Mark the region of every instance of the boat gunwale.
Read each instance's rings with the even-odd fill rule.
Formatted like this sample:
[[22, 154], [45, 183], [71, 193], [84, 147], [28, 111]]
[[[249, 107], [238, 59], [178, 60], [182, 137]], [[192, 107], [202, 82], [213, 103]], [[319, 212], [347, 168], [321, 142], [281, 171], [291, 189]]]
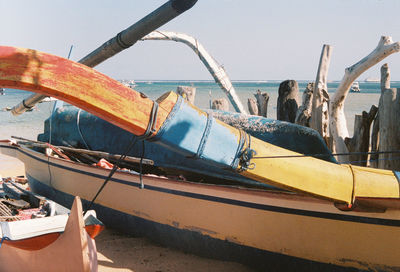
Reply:
[[[326, 200], [314, 198], [304, 195], [297, 194], [292, 192], [263, 190], [250, 188], [240, 188], [228, 185], [218, 185], [176, 180], [152, 176], [142, 176], [145, 180], [145, 189], [165, 193], [186, 197], [215, 202], [268, 211], [327, 219], [390, 226], [400, 226], [400, 219], [393, 219], [389, 216], [385, 216], [386, 213], [369, 213], [349, 211], [341, 211], [334, 207], [333, 203]], [[46, 155], [26, 147], [19, 146], [8, 146], [25, 155], [41, 161], [52, 166], [104, 179], [109, 175], [102, 175], [101, 172], [108, 173], [110, 170], [67, 160], [61, 158], [47, 157]], [[129, 186], [140, 188], [139, 175], [132, 173], [117, 172], [114, 177], [109, 181]], [[316, 210], [314, 205], [310, 209], [298, 208], [299, 203], [320, 205], [320, 211]], [[274, 205], [269, 202], [283, 200], [292, 202], [292, 205]], [[204, 189], [213, 194], [195, 193], [196, 189]], [[253, 200], [241, 200], [239, 196], [251, 196]], [[120, 178], [136, 176], [136, 181], [129, 180]], [[75, 169], [67, 165], [72, 164], [84, 169]], [[146, 180], [158, 184], [154, 185], [146, 184]], [[229, 193], [230, 197], [220, 196], [224, 193]], [[178, 185], [179, 190], [171, 188]], [[38, 158], [44, 155], [48, 159]], [[0, 148], [6, 146], [0, 144]], [[325, 211], [328, 206], [329, 211]]]

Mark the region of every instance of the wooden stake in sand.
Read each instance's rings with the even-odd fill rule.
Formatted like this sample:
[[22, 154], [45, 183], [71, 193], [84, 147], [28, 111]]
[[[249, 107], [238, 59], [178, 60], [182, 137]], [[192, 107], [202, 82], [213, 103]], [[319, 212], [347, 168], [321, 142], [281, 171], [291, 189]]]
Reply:
[[327, 78], [331, 55], [332, 46], [324, 44], [322, 50], [318, 70], [316, 80], [314, 86], [311, 115], [310, 127], [318, 131], [325, 140], [329, 135], [329, 117], [328, 108], [329, 98], [327, 84]]

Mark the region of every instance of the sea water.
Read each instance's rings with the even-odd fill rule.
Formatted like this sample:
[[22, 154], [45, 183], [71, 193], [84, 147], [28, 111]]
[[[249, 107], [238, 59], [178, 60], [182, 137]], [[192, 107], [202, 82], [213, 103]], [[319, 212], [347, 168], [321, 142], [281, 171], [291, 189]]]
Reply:
[[[34, 140], [36, 140], [37, 134], [42, 133], [44, 128], [44, 120], [50, 116], [54, 102], [45, 102], [37, 104], [33, 111], [17, 116], [13, 116], [10, 111], [7, 111], [7, 107], [11, 108], [21, 102], [25, 98], [32, 94], [31, 93], [19, 90], [5, 89], [5, 95], [0, 95], [0, 139], [10, 138], [12, 136], [18, 136]], [[225, 94], [215, 82], [209, 81], [138, 81], [135, 90], [145, 93], [150, 99], [156, 99], [167, 91], [175, 91], [178, 86], [192, 86], [196, 88], [195, 106], [205, 109], [210, 108], [211, 101], [218, 98], [226, 98]], [[372, 105], [378, 105], [380, 94], [380, 83], [360, 82], [361, 93], [349, 93], [346, 99], [345, 106], [345, 113], [350, 135], [352, 135], [354, 119], [355, 114], [361, 114], [362, 111], [368, 111]], [[279, 85], [281, 81], [238, 81], [233, 83], [236, 92], [244, 107], [247, 109], [247, 102], [248, 98], [254, 98], [255, 91], [267, 92], [270, 98], [268, 105], [268, 118], [276, 119], [276, 109]], [[299, 103], [301, 103], [302, 95], [308, 81], [299, 81]], [[331, 98], [339, 84], [338, 82], [328, 83], [328, 91]], [[400, 87], [400, 82], [392, 82], [392, 87]], [[232, 104], [229, 109], [233, 111]]]

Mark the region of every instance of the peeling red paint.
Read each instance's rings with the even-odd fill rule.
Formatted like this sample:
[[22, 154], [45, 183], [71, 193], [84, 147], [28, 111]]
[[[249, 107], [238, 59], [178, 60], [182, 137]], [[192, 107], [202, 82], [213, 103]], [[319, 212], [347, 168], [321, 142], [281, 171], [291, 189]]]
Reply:
[[[58, 98], [94, 114], [116, 125], [137, 135], [141, 135], [146, 131], [153, 104], [152, 100], [141, 97], [139, 93], [127, 87], [113, 79], [86, 66], [60, 57], [33, 50], [1, 46], [0, 51], [0, 87], [23, 89]], [[156, 127], [157, 131], [165, 120], [175, 103], [174, 99], [168, 98], [159, 108]]]

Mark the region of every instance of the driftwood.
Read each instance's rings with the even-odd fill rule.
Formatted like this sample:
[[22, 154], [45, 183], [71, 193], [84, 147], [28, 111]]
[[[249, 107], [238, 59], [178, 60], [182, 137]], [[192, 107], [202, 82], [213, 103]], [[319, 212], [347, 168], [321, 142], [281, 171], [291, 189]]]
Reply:
[[[389, 55], [400, 51], [400, 42], [394, 43], [391, 37], [383, 36], [375, 49], [367, 56], [351, 67], [346, 68], [345, 74], [332, 99], [330, 105], [330, 132], [334, 142], [333, 152], [344, 153], [348, 152], [344, 139], [349, 137], [344, 110], [344, 103], [347, 95], [353, 82], [365, 71], [382, 60]], [[349, 157], [343, 156], [338, 158], [339, 162], [348, 161]]]
[[374, 104], [368, 113], [365, 111], [362, 112], [362, 115], [356, 115], [354, 125], [354, 134], [352, 138], [346, 138], [345, 142], [349, 151], [353, 153], [363, 153], [361, 154], [353, 154], [349, 155], [350, 164], [362, 166], [367, 166], [368, 156], [370, 137], [370, 130], [371, 124], [375, 117], [378, 109]]
[[269, 96], [268, 93], [264, 92], [263, 93], [259, 90], [256, 90], [258, 91], [254, 94], [255, 98], [256, 99], [250, 98], [248, 100], [248, 108], [251, 115], [256, 115], [260, 116], [267, 117], [268, 109]]
[[298, 83], [294, 80], [286, 80], [281, 83], [279, 87], [279, 94], [277, 102], [277, 120], [286, 121], [293, 123], [295, 122], [296, 115], [298, 108]]
[[295, 123], [303, 126], [310, 127], [310, 121], [312, 110], [313, 93], [314, 87], [314, 83], [308, 83], [305, 90], [304, 90], [302, 98], [302, 104], [298, 109], [296, 116]]
[[332, 49], [330, 45], [324, 45], [321, 54], [317, 75], [314, 87], [312, 106], [311, 114], [310, 127], [318, 131], [325, 140], [329, 135], [329, 98], [327, 84], [327, 76], [330, 62], [331, 54]]
[[[385, 89], [381, 96], [381, 106], [379, 109], [379, 151], [384, 152], [399, 151], [400, 149], [400, 102], [400, 88], [392, 88], [390, 89]], [[383, 169], [400, 170], [400, 154], [387, 153], [383, 154], [379, 154], [378, 167]]]
[[[382, 93], [383, 93], [385, 89], [390, 89], [390, 70], [388, 65], [387, 63], [381, 66], [381, 95], [378, 108], [381, 109], [382, 107]], [[380, 137], [379, 130], [379, 109], [378, 112], [374, 120], [371, 137], [371, 152], [375, 152], [379, 151], [379, 135]], [[378, 163], [379, 155], [377, 154], [371, 154], [370, 159], [370, 166], [376, 168], [378, 168]]]
[[250, 114], [253, 115], [258, 115], [258, 107], [256, 99], [250, 98], [248, 100], [248, 109]]
[[267, 116], [269, 97], [268, 93], [264, 92], [262, 94], [260, 90], [257, 90], [257, 93], [255, 94], [254, 95], [256, 99], [257, 103], [258, 111], [257, 115], [265, 117], [267, 117]]
[[191, 48], [198, 56], [212, 76], [216, 82], [221, 88], [225, 93], [236, 111], [242, 113], [246, 113], [242, 104], [238, 97], [229, 77], [225, 71], [223, 66], [218, 64], [216, 60], [211, 56], [203, 46], [197, 39], [193, 37], [183, 33], [164, 31], [154, 31], [146, 35], [140, 40], [162, 40], [180, 42], [185, 44]]
[[220, 98], [222, 99], [217, 99], [212, 102], [212, 107], [210, 108], [218, 110], [229, 111], [229, 105], [228, 101], [224, 98]]
[[195, 99], [196, 89], [195, 87], [185, 86], [178, 86], [176, 92], [183, 97], [192, 104], [194, 104]]

